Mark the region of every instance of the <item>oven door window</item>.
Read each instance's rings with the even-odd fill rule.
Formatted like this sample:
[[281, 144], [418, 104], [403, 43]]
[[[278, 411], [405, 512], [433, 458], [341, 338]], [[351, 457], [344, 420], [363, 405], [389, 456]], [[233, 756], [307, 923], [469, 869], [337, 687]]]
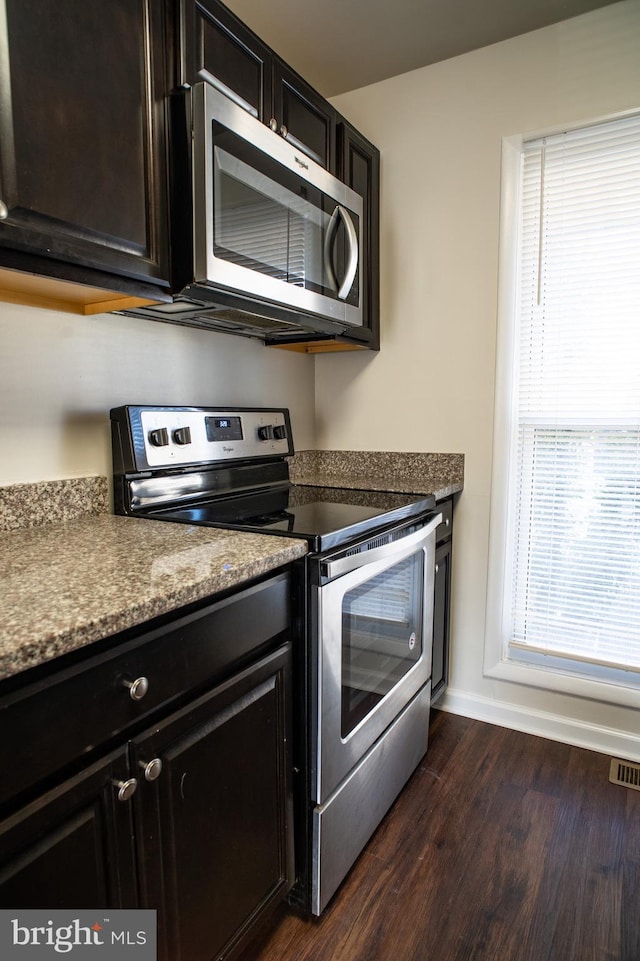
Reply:
[[215, 258], [275, 280], [357, 306], [359, 293], [359, 280], [357, 266], [359, 218], [324, 193], [219, 124], [213, 123], [213, 253]]
[[342, 652], [341, 735], [345, 739], [354, 729], [401, 680], [419, 660], [423, 652], [423, 598], [424, 554], [421, 550], [344, 594], [342, 609]]

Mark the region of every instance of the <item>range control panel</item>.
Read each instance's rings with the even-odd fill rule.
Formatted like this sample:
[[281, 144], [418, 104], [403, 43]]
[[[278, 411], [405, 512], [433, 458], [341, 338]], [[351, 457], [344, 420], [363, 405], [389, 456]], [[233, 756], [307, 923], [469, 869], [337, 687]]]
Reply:
[[143, 471], [149, 469], [169, 469], [174, 466], [192, 466], [205, 463], [283, 456], [294, 453], [288, 409], [269, 409], [170, 407], [138, 407], [128, 406], [111, 410], [111, 419], [114, 426], [114, 443], [119, 443], [125, 471]]

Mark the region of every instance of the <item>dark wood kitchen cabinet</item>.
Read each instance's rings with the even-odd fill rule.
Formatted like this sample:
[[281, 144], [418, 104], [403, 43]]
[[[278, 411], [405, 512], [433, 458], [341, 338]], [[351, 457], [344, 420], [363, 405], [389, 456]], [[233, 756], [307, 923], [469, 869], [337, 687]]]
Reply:
[[134, 851], [131, 841], [133, 826], [131, 804], [118, 803], [116, 783], [129, 779], [129, 768], [126, 748], [121, 748], [23, 807], [0, 823], [0, 907], [89, 909], [98, 906], [121, 908], [134, 906], [137, 901]]
[[363, 197], [363, 223], [362, 227], [364, 240], [363, 269], [363, 328], [349, 333], [349, 340], [358, 342], [372, 350], [378, 350], [380, 345], [379, 261], [380, 157], [379, 150], [345, 120], [341, 119], [338, 125], [338, 136], [339, 158], [338, 174], [345, 183]]
[[[0, 834], [0, 907], [144, 907], [158, 910], [158, 961], [203, 961], [234, 957], [254, 933], [255, 925], [283, 898], [293, 882], [291, 786], [289, 575], [283, 573], [161, 626], [44, 678], [0, 695], [0, 759], [5, 769], [16, 773], [2, 784]], [[41, 743], [31, 744], [36, 730], [42, 729]]]
[[327, 169], [336, 171], [336, 114], [331, 105], [283, 61], [218, 0], [181, 0], [180, 73], [178, 83], [191, 85], [202, 80], [211, 83]]
[[286, 746], [288, 742], [286, 714], [290, 651], [285, 647], [138, 738], [132, 743], [132, 770], [143, 770], [156, 759], [162, 759], [162, 770], [156, 781], [145, 785], [134, 800], [136, 807], [142, 906], [158, 908], [161, 961], [199, 961], [230, 956], [250, 936], [255, 920], [284, 897], [293, 879], [285, 833], [291, 813], [287, 808]]
[[432, 660], [432, 690], [431, 703], [434, 704], [442, 695], [447, 688], [449, 667], [449, 651], [452, 541], [453, 525], [453, 497], [436, 504], [436, 510], [442, 513], [443, 518], [436, 531], [434, 610]]
[[5, 52], [0, 67], [0, 237], [0, 268], [23, 271], [146, 298], [161, 299], [169, 283], [165, 103], [168, 86], [165, 7], [162, 0], [111, 0], [107, 6], [100, 0], [84, 0], [74, 5], [72, 16], [55, 3], [38, 0], [0, 0], [0, 44]]
[[179, 67], [178, 85], [192, 85], [203, 80], [215, 86], [262, 122], [268, 123], [271, 117], [272, 95], [272, 51], [222, 4], [211, 0], [180, 0]]
[[333, 107], [295, 72], [278, 58], [274, 56], [273, 65], [273, 118], [276, 122], [278, 132], [318, 163], [333, 173], [337, 173], [336, 142], [336, 113]]

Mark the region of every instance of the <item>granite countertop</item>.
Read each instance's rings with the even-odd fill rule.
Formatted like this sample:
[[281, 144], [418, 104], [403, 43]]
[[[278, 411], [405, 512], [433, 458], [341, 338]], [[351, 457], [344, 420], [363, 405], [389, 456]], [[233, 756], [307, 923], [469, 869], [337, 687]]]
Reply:
[[462, 491], [464, 484], [464, 455], [455, 453], [338, 451], [299, 451], [289, 461], [291, 478], [297, 485], [432, 495], [439, 501]]
[[292, 562], [307, 553], [307, 543], [301, 540], [129, 518], [106, 514], [81, 517], [45, 526], [16, 529], [0, 534], [0, 680], [215, 593], [242, 585], [246, 581]]

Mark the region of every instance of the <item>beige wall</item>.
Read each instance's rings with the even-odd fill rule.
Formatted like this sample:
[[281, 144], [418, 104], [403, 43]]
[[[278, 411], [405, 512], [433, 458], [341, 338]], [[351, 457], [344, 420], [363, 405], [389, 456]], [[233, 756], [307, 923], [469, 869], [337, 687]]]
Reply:
[[336, 105], [380, 147], [382, 168], [382, 350], [378, 356], [353, 354], [316, 359], [317, 440], [320, 448], [462, 451], [466, 456], [466, 479], [456, 518], [451, 690], [448, 705], [461, 712], [607, 749], [616, 731], [637, 731], [637, 718], [623, 709], [482, 677], [488, 549], [496, 336], [501, 137], [584, 121], [640, 106], [640, 2], [632, 0], [336, 98]]
[[249, 339], [113, 315], [85, 317], [0, 303], [0, 484], [112, 473], [108, 409], [124, 403], [147, 403], [185, 405], [231, 404], [291, 407], [294, 437], [299, 448], [314, 446], [314, 373], [313, 358], [269, 348]]

